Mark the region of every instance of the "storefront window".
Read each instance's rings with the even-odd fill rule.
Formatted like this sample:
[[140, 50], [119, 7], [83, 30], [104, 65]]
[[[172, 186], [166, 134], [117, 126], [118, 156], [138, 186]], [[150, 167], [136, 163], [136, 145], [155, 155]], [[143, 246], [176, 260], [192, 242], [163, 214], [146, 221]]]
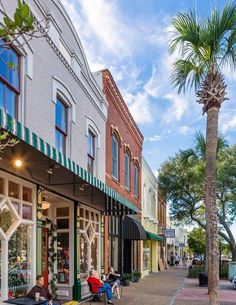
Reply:
[[99, 226], [100, 228], [99, 218], [99, 214], [95, 212], [86, 209], [80, 208], [80, 268], [81, 278], [84, 279], [86, 278], [90, 269], [94, 268], [99, 271], [100, 267], [98, 263], [99, 255], [99, 249], [100, 233]]
[[58, 283], [70, 284], [69, 283], [69, 232], [65, 233], [57, 233], [57, 263], [58, 279]]
[[118, 255], [119, 231], [119, 217], [115, 216], [109, 216], [109, 265], [114, 267], [114, 268], [117, 272], [119, 267], [118, 264]]
[[85, 234], [81, 234], [80, 239], [80, 270], [81, 274], [86, 274], [88, 271], [88, 245], [86, 239]]
[[8, 205], [9, 204], [5, 204], [0, 210], [0, 226], [2, 230], [3, 230], [5, 234], [12, 225], [13, 225], [16, 220], [12, 214], [10, 209]]
[[8, 244], [8, 277], [9, 297], [18, 297], [26, 295], [28, 289], [30, 284], [31, 274], [31, 255], [32, 251], [31, 246], [31, 240], [32, 228], [31, 226], [22, 224], [17, 229], [11, 237]]
[[58, 279], [58, 283], [67, 284], [69, 284], [70, 267], [69, 262], [69, 253], [70, 249], [69, 244], [69, 207], [65, 207], [61, 208], [57, 208], [56, 211], [57, 220], [56, 218], [57, 230], [57, 265]]
[[[35, 198], [33, 195], [33, 188], [24, 188], [19, 179], [15, 182], [13, 176], [1, 172], [0, 185], [0, 227], [5, 234], [1, 234], [0, 247], [0, 301], [12, 297], [24, 296], [29, 288], [33, 283], [33, 278], [36, 274], [32, 274], [32, 252], [33, 228], [34, 222], [32, 221], [33, 209], [33, 199]], [[29, 198], [31, 202], [24, 200]], [[26, 192], [31, 195], [27, 197]], [[6, 287], [2, 291], [1, 287]], [[2, 267], [3, 264], [4, 270]]]

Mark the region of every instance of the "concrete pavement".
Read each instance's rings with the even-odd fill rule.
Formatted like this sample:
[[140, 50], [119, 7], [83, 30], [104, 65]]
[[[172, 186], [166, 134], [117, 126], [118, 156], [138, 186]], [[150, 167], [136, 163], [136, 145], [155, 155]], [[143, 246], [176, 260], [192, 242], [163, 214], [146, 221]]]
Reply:
[[[113, 299], [115, 305], [191, 305], [208, 305], [207, 296], [207, 289], [198, 286], [198, 280], [186, 278], [188, 272], [180, 267], [178, 269], [174, 267], [159, 273], [152, 274], [141, 280], [137, 283], [133, 283], [128, 287], [123, 287], [123, 294], [121, 300]], [[236, 305], [236, 290], [232, 289], [230, 281], [221, 281], [221, 305]], [[83, 303], [87, 305], [88, 303]]]

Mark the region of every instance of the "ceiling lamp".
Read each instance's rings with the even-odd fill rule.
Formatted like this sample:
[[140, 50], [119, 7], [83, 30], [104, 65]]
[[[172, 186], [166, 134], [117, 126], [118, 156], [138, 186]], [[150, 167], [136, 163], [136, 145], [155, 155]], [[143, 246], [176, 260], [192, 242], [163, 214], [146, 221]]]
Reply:
[[15, 167], [20, 168], [21, 168], [23, 164], [22, 160], [18, 159], [17, 159], [13, 161], [15, 162], [14, 163]]

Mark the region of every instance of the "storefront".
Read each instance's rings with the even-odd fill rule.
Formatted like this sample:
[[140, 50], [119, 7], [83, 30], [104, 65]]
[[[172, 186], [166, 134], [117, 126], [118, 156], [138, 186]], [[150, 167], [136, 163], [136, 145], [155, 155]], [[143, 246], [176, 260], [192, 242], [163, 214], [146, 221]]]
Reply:
[[27, 291], [33, 284], [36, 273], [35, 264], [36, 253], [35, 249], [36, 241], [36, 216], [36, 195], [35, 197], [36, 189], [34, 185], [7, 173], [0, 171], [0, 254], [1, 286], [0, 284], [1, 299], [6, 299], [9, 297], [25, 295]]
[[[62, 154], [29, 130], [0, 111], [0, 125], [5, 129], [10, 130], [20, 141], [16, 146], [4, 149], [0, 163], [0, 226], [1, 262], [0, 266], [1, 274], [1, 301], [6, 299], [10, 296], [17, 296], [24, 295], [35, 283], [36, 274], [43, 274], [46, 283], [52, 292], [56, 292], [58, 298], [67, 300], [84, 298], [89, 292], [86, 280], [89, 270], [93, 267], [100, 272], [104, 265], [104, 215], [111, 217], [116, 216], [121, 219], [128, 214], [137, 213], [138, 209], [113, 190]], [[114, 241], [114, 250], [116, 246]]]

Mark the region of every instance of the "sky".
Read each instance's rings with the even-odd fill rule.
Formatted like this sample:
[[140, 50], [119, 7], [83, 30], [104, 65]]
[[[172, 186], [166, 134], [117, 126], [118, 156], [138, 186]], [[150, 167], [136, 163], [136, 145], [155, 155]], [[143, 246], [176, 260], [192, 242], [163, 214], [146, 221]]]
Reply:
[[[168, 55], [168, 39], [171, 33], [171, 19], [179, 12], [185, 12], [189, 9], [195, 9], [200, 18], [209, 14], [212, 8], [222, 8], [227, 1], [221, 0], [116, 0], [61, 0], [65, 6], [80, 37], [90, 68], [92, 72], [105, 68], [109, 69], [113, 76], [125, 101], [144, 136], [143, 154], [153, 171], [157, 173], [162, 163], [181, 149], [189, 148], [194, 145], [194, 136], [196, 132], [201, 131], [205, 133], [206, 116], [202, 116], [202, 110], [200, 105], [196, 103], [194, 92], [189, 92], [184, 95], [178, 95], [177, 90], [171, 87], [169, 80], [172, 64], [178, 54]], [[234, 144], [236, 140], [236, 92], [235, 88], [236, 82], [236, 73], [229, 71], [225, 71], [229, 101], [225, 101], [220, 111], [219, 126], [219, 132], [228, 139], [229, 143]]]

